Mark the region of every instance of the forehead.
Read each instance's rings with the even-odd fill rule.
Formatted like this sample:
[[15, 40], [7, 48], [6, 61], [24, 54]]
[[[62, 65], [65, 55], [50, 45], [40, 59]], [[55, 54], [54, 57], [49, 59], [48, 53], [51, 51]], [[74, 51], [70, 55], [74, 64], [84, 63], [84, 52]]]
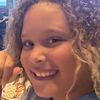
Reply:
[[[27, 17], [32, 19], [34, 18], [35, 19], [35, 18], [38, 18], [39, 16], [41, 16], [41, 18], [44, 18], [45, 19], [45, 17], [47, 18], [48, 17], [50, 16], [51, 17], [51, 16], [55, 16], [55, 18], [57, 18], [57, 16], [62, 16], [65, 17], [63, 10], [61, 9], [61, 6], [59, 4], [56, 4], [56, 3], [46, 2], [45, 0], [44, 2], [39, 2], [39, 3], [35, 4], [30, 7], [27, 12], [26, 11], [25, 18], [24, 19], [26, 19]], [[36, 17], [35, 17], [36, 16]], [[37, 16], [38, 16], [38, 17]]]
[[47, 30], [49, 29], [53, 30], [54, 29], [62, 29], [63, 31], [67, 31], [69, 30], [68, 25], [68, 21], [67, 23], [66, 17], [63, 11], [62, 10], [60, 5], [54, 3], [46, 2], [40, 2], [40, 3], [33, 5], [32, 5], [26, 13], [24, 19], [23, 27], [22, 32], [22, 34], [28, 33], [32, 33], [34, 30], [34, 33], [42, 33], [42, 32]]

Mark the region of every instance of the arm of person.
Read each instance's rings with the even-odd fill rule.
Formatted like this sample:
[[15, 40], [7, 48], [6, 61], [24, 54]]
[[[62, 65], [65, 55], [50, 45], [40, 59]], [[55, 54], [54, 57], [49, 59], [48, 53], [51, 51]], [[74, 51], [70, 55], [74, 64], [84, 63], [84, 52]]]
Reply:
[[14, 63], [14, 62], [12, 58], [8, 53], [4, 51], [0, 51], [0, 93], [1, 95], [2, 87], [4, 87], [6, 84], [7, 83], [10, 81], [13, 81], [21, 72], [22, 70], [23, 69], [17, 66], [15, 68]]

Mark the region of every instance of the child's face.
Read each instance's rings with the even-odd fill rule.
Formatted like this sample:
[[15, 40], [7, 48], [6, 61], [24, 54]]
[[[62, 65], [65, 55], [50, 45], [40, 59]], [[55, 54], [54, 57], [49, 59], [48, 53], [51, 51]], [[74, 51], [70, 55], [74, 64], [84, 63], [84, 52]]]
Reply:
[[23, 26], [21, 38], [22, 38], [23, 46], [21, 56], [21, 62], [33, 86], [35, 91], [38, 96], [47, 97], [54, 97], [63, 95], [64, 96], [65, 95], [67, 90], [69, 89], [72, 84], [75, 71], [76, 67], [75, 59], [72, 52], [72, 48], [71, 44], [68, 40], [71, 35], [69, 31], [68, 24], [64, 14], [58, 5], [43, 3], [45, 4], [41, 4], [33, 6], [29, 9], [25, 16]]

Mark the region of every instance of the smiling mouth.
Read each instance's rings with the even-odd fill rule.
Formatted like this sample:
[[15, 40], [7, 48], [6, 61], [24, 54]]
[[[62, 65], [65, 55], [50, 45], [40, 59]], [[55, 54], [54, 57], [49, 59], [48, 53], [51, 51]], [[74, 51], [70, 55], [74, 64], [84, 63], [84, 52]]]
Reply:
[[49, 80], [53, 78], [58, 74], [58, 70], [52, 70], [54, 71], [41, 72], [32, 72], [34, 76], [37, 80]]

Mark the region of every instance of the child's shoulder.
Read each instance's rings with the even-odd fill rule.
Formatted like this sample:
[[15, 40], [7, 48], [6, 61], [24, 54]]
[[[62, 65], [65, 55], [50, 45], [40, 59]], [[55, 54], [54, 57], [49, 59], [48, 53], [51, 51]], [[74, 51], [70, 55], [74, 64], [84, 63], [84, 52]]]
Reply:
[[98, 99], [95, 93], [93, 92], [88, 94], [87, 94], [80, 97], [78, 100], [96, 100], [100, 100], [100, 99]]

